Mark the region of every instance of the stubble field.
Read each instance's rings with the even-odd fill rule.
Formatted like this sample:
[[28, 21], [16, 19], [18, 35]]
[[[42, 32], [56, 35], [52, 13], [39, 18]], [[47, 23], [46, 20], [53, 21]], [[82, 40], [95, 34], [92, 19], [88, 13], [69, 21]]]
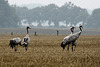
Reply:
[[40, 35], [38, 36], [30, 35], [30, 39], [31, 39], [30, 43], [28, 47], [28, 51], [25, 51], [25, 48], [21, 46], [18, 46], [18, 50], [15, 52], [13, 48], [13, 50], [8, 46], [9, 42], [9, 40], [15, 37], [20, 37], [21, 39], [26, 35], [15, 35], [17, 36], [13, 35], [12, 36], [10, 35], [0, 35], [0, 67], [100, 67], [100, 36], [98, 35], [99, 36], [93, 35], [95, 36], [90, 35], [92, 36], [84, 35], [80, 36], [77, 42], [76, 51], [72, 52], [71, 49], [71, 44], [70, 47], [69, 53], [67, 50], [67, 45], [65, 51], [62, 51], [62, 49], [60, 45], [62, 41], [65, 36], [65, 35], [56, 36], [54, 35]]

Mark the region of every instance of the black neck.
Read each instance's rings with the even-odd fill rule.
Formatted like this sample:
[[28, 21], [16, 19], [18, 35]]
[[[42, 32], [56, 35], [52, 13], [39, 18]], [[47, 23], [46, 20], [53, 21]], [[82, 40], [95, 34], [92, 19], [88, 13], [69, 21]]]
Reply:
[[27, 27], [27, 34], [29, 34], [29, 31]]
[[72, 29], [71, 31], [72, 35], [74, 32]]
[[83, 28], [82, 26], [79, 26], [80, 30], [81, 32]]
[[82, 31], [82, 27], [80, 27], [80, 31]]
[[74, 27], [70, 29], [73, 35], [74, 31]]

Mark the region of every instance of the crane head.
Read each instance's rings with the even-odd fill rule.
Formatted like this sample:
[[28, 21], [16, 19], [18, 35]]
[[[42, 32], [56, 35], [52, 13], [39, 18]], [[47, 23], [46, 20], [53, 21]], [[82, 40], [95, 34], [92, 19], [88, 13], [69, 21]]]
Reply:
[[31, 29], [28, 25], [26, 28], [27, 29]]
[[82, 31], [83, 27], [80, 23], [79, 29], [81, 30], [79, 31]]

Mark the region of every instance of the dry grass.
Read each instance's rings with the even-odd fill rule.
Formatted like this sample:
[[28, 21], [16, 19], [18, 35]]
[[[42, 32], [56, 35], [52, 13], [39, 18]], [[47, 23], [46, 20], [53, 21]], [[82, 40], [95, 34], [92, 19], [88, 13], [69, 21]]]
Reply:
[[18, 51], [16, 52], [13, 50], [8, 46], [9, 42], [9, 39], [11, 39], [18, 36], [18, 37], [22, 38], [21, 39], [25, 36], [23, 34], [22, 36], [20, 35], [19, 37], [18, 35], [14, 36], [7, 35], [5, 36], [0, 35], [0, 67], [100, 67], [100, 36], [80, 36], [80, 38], [78, 40], [77, 44], [76, 51], [72, 52], [71, 50], [71, 46], [69, 51], [68, 53], [67, 49], [64, 51], [62, 51], [62, 47], [61, 49], [60, 44], [62, 40], [65, 36], [58, 36], [50, 35], [52, 36], [47, 35], [45, 36], [43, 35], [39, 36], [35, 36], [31, 35], [30, 37], [31, 39], [28, 49], [28, 51], [25, 51], [25, 48], [24, 48], [20, 46], [18, 47]]

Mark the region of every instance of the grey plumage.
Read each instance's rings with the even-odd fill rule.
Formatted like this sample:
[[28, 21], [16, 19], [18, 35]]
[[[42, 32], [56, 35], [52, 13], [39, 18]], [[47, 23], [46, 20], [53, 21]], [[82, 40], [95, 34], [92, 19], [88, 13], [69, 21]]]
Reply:
[[[63, 49], [64, 50], [66, 45], [68, 45], [67, 51], [68, 49], [69, 51], [69, 45], [72, 44], [72, 52], [73, 50], [73, 46], [77, 47], [76, 46], [76, 42], [80, 35], [82, 31], [83, 27], [81, 26], [79, 26], [80, 31], [75, 33], [72, 32], [69, 36], [66, 36], [63, 40], [61, 44], [61, 46]], [[73, 28], [73, 30], [74, 30], [74, 29]], [[74, 49], [75, 51], [75, 48]]]

